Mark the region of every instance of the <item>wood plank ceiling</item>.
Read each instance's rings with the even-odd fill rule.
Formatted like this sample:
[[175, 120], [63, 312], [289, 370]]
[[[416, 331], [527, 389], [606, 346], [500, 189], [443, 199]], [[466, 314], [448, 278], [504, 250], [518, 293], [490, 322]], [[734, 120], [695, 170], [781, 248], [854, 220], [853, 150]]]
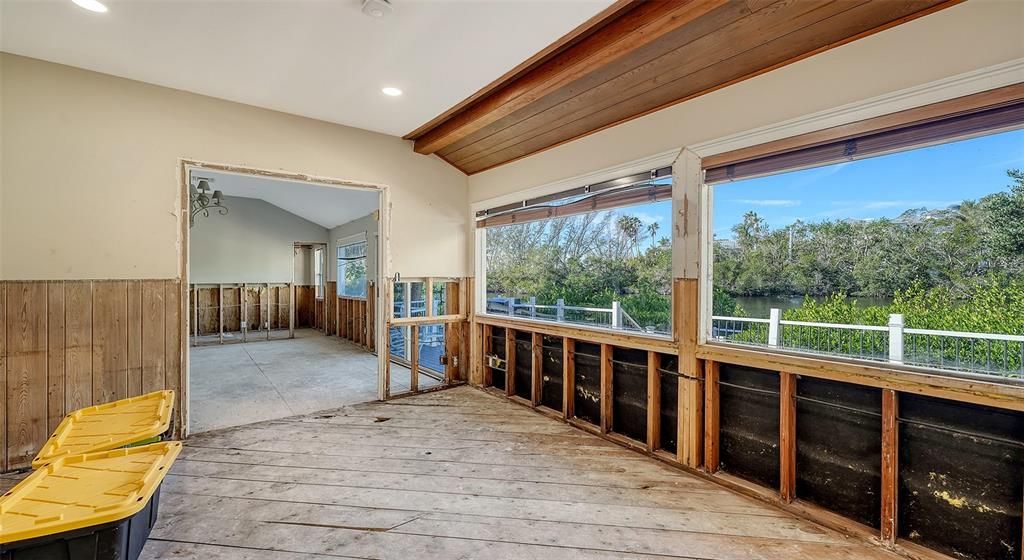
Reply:
[[435, 153], [467, 174], [478, 173], [771, 70], [834, 47], [956, 4], [962, 0], [703, 0], [649, 1], [622, 0], [476, 94], [404, 137], [415, 141], [415, 151], [425, 154]]

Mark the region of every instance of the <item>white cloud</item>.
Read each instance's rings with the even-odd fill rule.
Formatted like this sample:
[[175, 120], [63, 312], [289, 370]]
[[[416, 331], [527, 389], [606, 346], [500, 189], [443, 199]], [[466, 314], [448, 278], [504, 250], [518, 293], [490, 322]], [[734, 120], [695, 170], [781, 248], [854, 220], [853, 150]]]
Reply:
[[863, 206], [864, 209], [870, 210], [877, 209], [898, 208], [902, 207], [907, 209], [914, 208], [928, 207], [937, 208], [944, 208], [956, 203], [956, 201], [913, 200], [889, 200], [887, 201], [877, 201], [871, 202]]
[[757, 206], [776, 207], [789, 207], [801, 205], [801, 200], [785, 199], [734, 199], [732, 202]]

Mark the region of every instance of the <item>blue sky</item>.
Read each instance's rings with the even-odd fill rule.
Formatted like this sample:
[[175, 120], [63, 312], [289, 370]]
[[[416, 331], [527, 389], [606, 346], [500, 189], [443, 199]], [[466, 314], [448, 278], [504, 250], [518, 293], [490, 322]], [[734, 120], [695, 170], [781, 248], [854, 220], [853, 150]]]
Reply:
[[[976, 199], [1007, 188], [1010, 182], [1005, 173], [1010, 168], [1024, 168], [1024, 129], [878, 157], [719, 185], [714, 190], [714, 229], [716, 238], [732, 238], [731, 227], [741, 221], [744, 213], [753, 210], [765, 219], [772, 228], [783, 227], [799, 219], [808, 222], [848, 219], [869, 219], [898, 216], [910, 208], [943, 208], [966, 199]], [[661, 235], [669, 235], [671, 202], [663, 202], [624, 209], [620, 212], [639, 216], [645, 223], [659, 222]]]

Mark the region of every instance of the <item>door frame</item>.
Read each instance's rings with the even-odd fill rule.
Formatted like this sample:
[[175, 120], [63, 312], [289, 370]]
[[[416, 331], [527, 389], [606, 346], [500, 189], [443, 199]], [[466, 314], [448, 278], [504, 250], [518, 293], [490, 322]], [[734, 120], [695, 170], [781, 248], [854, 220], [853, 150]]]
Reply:
[[[190, 319], [188, 311], [190, 305], [189, 274], [190, 233], [188, 216], [190, 211], [189, 195], [190, 171], [195, 169], [306, 183], [337, 188], [374, 191], [378, 193], [378, 232], [377, 241], [378, 261], [376, 282], [378, 286], [386, 286], [391, 273], [390, 228], [391, 213], [390, 196], [390, 186], [386, 184], [344, 179], [287, 171], [266, 169], [249, 166], [218, 163], [188, 158], [178, 158], [177, 170], [179, 189], [179, 266], [178, 276], [181, 280], [180, 292], [181, 310], [180, 336], [181, 368], [179, 383], [181, 388], [179, 417], [182, 438], [189, 434], [190, 360], [188, 334], [190, 330]], [[375, 321], [378, 326], [375, 330], [376, 348], [385, 348], [388, 302], [384, 289], [377, 289], [375, 296]], [[378, 351], [377, 362], [377, 399], [383, 401], [386, 397], [386, 373], [388, 356], [382, 357]]]

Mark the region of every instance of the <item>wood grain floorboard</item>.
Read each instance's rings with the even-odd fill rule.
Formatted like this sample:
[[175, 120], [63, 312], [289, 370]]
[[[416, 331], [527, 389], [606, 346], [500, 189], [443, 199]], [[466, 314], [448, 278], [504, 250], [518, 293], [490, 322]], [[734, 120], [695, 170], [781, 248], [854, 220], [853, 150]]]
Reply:
[[163, 485], [161, 516], [142, 557], [218, 560], [348, 558], [400, 559], [417, 558], [527, 558], [747, 560], [816, 560], [889, 559], [895, 556], [624, 449], [469, 387], [382, 403], [363, 403], [334, 411], [206, 433], [190, 439]]

